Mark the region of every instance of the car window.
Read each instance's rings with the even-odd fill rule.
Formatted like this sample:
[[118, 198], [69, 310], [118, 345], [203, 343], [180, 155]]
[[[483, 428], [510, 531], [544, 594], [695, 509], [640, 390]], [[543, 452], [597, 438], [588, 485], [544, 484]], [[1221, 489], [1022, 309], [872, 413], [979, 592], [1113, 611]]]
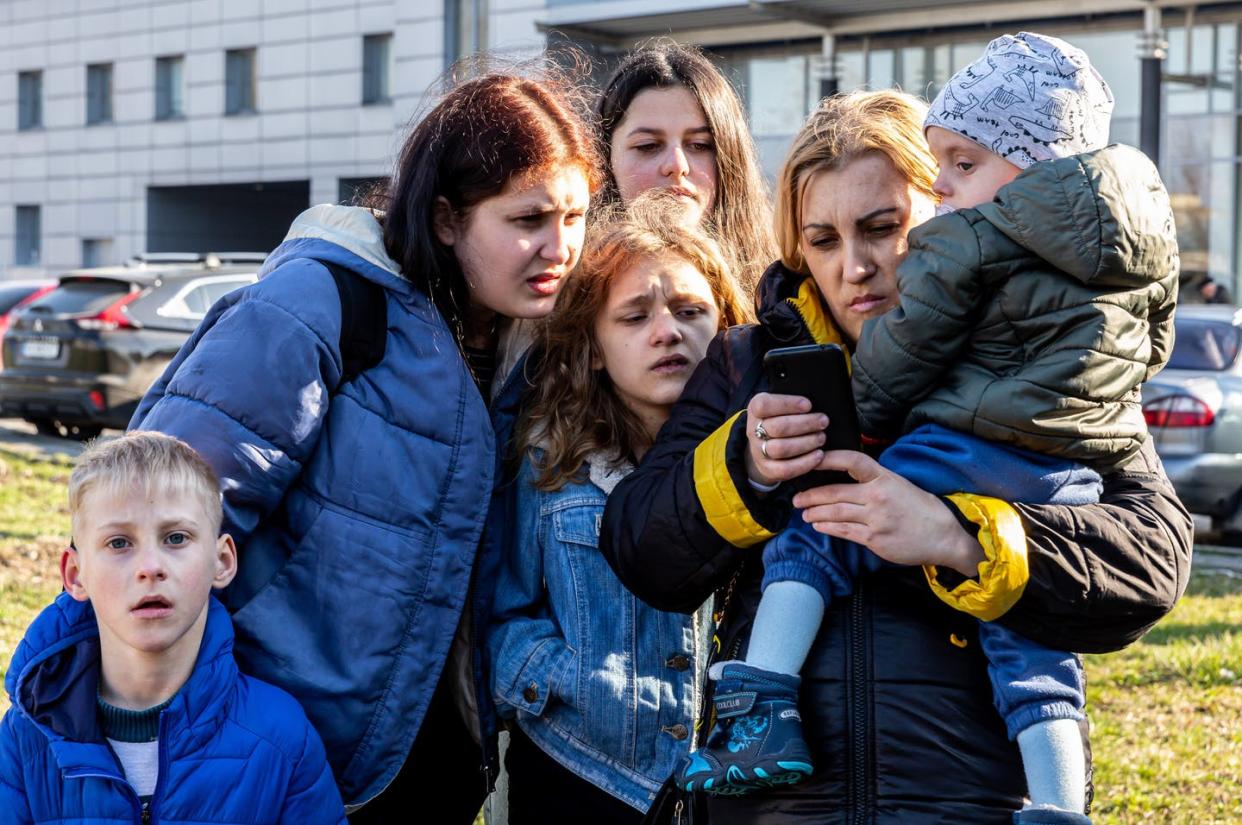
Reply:
[[204, 313], [222, 297], [240, 287], [254, 282], [255, 278], [251, 275], [246, 277], [227, 281], [218, 281], [206, 284], [200, 289], [205, 304]]
[[1221, 371], [1231, 367], [1237, 359], [1239, 348], [1239, 329], [1228, 322], [1185, 319], [1175, 321], [1175, 342], [1168, 366], [1177, 369]]
[[192, 282], [156, 310], [162, 317], [197, 321], [202, 319], [219, 298], [239, 288], [255, 282], [256, 275], [245, 274], [232, 277], [213, 277]]
[[38, 290], [39, 286], [21, 285], [16, 285], [12, 286], [0, 286], [0, 314], [7, 313], [19, 302]]
[[34, 313], [61, 314], [87, 314], [99, 312], [130, 292], [131, 286], [128, 282], [112, 280], [73, 280], [64, 282], [58, 287], [28, 305], [27, 310]]

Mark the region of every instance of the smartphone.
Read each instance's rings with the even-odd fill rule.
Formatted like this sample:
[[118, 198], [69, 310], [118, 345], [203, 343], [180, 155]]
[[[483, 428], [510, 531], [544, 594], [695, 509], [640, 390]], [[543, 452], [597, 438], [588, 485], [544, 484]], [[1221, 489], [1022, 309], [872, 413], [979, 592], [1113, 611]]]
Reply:
[[[829, 419], [824, 450], [861, 450], [861, 439], [846, 355], [840, 346], [831, 343], [773, 349], [764, 355], [764, 366], [771, 393], [807, 397], [811, 402], [812, 410], [827, 415]], [[826, 484], [847, 483], [854, 481], [847, 473], [833, 471], [812, 471], [787, 483], [799, 491]]]

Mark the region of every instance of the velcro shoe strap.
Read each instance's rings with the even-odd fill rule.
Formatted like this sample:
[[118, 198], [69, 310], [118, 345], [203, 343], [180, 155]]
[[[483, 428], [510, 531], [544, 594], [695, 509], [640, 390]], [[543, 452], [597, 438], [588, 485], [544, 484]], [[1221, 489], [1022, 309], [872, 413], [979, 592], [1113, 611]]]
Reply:
[[738, 691], [721, 694], [716, 694], [713, 698], [717, 718], [728, 718], [747, 714], [751, 711], [755, 704], [758, 695], [757, 691]]

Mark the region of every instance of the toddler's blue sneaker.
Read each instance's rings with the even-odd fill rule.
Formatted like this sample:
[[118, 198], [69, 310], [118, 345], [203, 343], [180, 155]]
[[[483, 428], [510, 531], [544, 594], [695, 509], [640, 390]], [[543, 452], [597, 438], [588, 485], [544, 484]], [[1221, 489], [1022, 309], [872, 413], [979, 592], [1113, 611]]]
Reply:
[[803, 740], [797, 702], [800, 677], [758, 669], [739, 662], [726, 662], [720, 667], [713, 699], [717, 720], [704, 747], [688, 755], [679, 772], [679, 782], [686, 791], [700, 791], [717, 796], [743, 795], [760, 789], [798, 783], [811, 774], [812, 766], [808, 748]]

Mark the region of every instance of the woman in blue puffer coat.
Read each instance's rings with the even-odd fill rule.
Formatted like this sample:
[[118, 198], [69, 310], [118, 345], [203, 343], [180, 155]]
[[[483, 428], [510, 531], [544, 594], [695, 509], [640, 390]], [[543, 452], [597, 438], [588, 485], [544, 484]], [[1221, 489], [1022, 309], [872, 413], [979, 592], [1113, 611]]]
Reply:
[[[240, 571], [225, 597], [236, 628], [236, 654], [242, 670], [275, 684], [297, 697], [324, 740], [339, 787], [355, 822], [401, 821], [438, 798], [441, 822], [472, 822], [491, 783], [493, 717], [469, 629], [487, 619], [482, 597], [467, 611], [470, 593], [488, 594], [476, 556], [491, 494], [497, 450], [488, 405], [502, 337], [511, 321], [549, 314], [561, 282], [578, 260], [589, 196], [599, 185], [599, 166], [589, 132], [558, 82], [490, 73], [453, 89], [415, 128], [403, 147], [382, 217], [364, 208], [316, 206], [303, 213], [265, 263], [258, 283], [219, 301], [140, 405], [130, 427], [163, 431], [190, 443], [210, 462], [223, 483], [226, 529], [239, 544]], [[351, 375], [351, 341], [375, 330], [355, 329], [359, 302], [341, 298], [360, 290], [375, 296], [386, 325], [379, 361]]]

